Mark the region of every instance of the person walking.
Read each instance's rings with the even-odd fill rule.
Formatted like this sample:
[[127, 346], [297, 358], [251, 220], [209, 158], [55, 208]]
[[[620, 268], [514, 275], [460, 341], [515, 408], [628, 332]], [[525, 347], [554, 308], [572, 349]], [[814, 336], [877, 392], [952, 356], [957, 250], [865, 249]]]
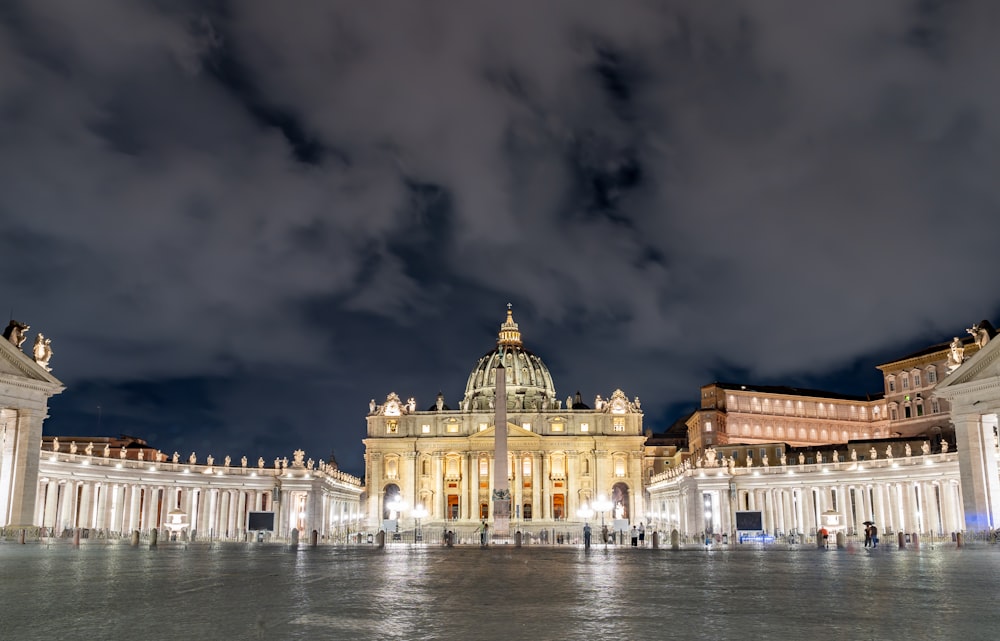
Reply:
[[633, 525], [630, 533], [631, 539], [631, 543], [632, 547], [638, 547], [638, 530], [635, 525]]
[[873, 523], [870, 527], [871, 542], [873, 548], [877, 548], [878, 540], [878, 529]]
[[589, 549], [591, 545], [591, 539], [592, 533], [591, 526], [587, 523], [586, 523], [583, 530], [584, 537], [584, 541], [585, 549]]

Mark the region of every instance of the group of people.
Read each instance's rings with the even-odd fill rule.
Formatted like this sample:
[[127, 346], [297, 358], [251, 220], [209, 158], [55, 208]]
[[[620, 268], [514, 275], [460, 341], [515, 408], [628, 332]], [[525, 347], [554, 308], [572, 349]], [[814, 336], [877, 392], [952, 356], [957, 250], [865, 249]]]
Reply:
[[874, 523], [866, 523], [865, 530], [864, 547], [869, 547], [876, 548], [878, 543], [878, 530]]
[[[633, 525], [630, 531], [630, 538], [632, 547], [639, 547], [645, 545], [645, 538], [646, 530], [644, 524], [642, 522], [637, 526]], [[609, 529], [607, 525], [603, 525], [601, 533], [602, 541], [608, 544], [615, 544], [615, 531]], [[591, 540], [592, 532], [591, 527], [588, 522], [584, 527], [584, 537], [585, 545], [589, 546]], [[624, 529], [619, 532], [624, 536]]]

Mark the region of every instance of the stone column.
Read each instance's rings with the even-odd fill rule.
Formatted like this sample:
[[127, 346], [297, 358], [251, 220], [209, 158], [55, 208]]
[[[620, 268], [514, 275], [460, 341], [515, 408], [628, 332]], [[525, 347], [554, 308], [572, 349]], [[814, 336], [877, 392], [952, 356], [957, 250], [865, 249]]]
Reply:
[[96, 527], [101, 530], [108, 530], [108, 495], [113, 489], [111, 485], [105, 482], [100, 485], [98, 498]]
[[994, 443], [993, 430], [997, 423], [996, 414], [981, 416], [972, 412], [959, 414], [956, 409], [951, 418], [954, 422], [965, 516], [965, 525], [967, 530], [980, 531], [996, 528], [1000, 522], [1000, 481]]
[[459, 518], [467, 520], [474, 519], [478, 516], [478, 512], [473, 512], [471, 505], [473, 491], [478, 494], [478, 473], [476, 476], [477, 482], [473, 483], [470, 477], [470, 458], [473, 454], [465, 451], [460, 459], [460, 468], [461, 480], [459, 484], [460, 494], [460, 511]]
[[40, 449], [42, 434], [42, 421], [44, 412], [26, 409], [19, 409], [15, 418], [8, 419], [6, 424], [7, 436], [3, 451], [0, 451], [0, 471], [3, 475], [2, 483], [10, 498], [5, 514], [0, 513], [0, 518], [6, 525], [21, 526], [34, 525], [35, 507], [38, 489]]
[[45, 511], [42, 520], [42, 525], [53, 530], [57, 527], [56, 519], [58, 507], [58, 482], [50, 478], [46, 485]]
[[532, 481], [532, 520], [536, 521], [541, 519], [543, 514], [542, 505], [542, 499], [543, 493], [541, 488], [542, 484], [541, 467], [541, 453], [537, 451], [531, 452], [532, 472], [531, 483]]

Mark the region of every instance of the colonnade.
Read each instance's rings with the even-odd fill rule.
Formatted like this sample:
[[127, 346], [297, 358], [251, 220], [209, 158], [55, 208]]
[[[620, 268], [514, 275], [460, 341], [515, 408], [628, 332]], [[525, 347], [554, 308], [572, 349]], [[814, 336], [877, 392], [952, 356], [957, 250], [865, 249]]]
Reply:
[[821, 527], [853, 534], [863, 532], [865, 520], [875, 522], [882, 533], [899, 532], [941, 536], [965, 529], [963, 502], [956, 455], [952, 453], [909, 458], [906, 465], [883, 462], [778, 467], [766, 469], [738, 468], [731, 472], [724, 468], [710, 470], [691, 469], [667, 479], [654, 482], [650, 487], [650, 511], [661, 525], [690, 536], [706, 533], [734, 533], [736, 511], [761, 511], [763, 530], [770, 535], [812, 535]]
[[[203, 540], [242, 540], [246, 538], [249, 512], [274, 513], [274, 537], [286, 538], [295, 528], [303, 533], [315, 530], [322, 538], [342, 533], [361, 519], [360, 498], [362, 489], [360, 480], [337, 471], [326, 472], [306, 469], [256, 470], [161, 463], [114, 462], [98, 457], [75, 455], [42, 455], [33, 521], [55, 536], [78, 528], [95, 531], [94, 536], [121, 537], [136, 531], [175, 529], [182, 537]], [[180, 523], [176, 523], [171, 511], [179, 511]]]

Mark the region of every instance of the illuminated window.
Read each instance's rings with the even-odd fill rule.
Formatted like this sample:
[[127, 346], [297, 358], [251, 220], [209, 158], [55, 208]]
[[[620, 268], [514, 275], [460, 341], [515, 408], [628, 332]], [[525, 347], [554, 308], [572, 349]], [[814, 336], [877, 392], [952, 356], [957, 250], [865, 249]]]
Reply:
[[580, 431], [583, 432], [589, 432], [589, 424], [587, 423], [581, 423], [580, 426]]
[[387, 421], [387, 433], [394, 434], [398, 433], [398, 421], [393, 419]]
[[552, 431], [555, 432], [562, 432], [564, 431], [564, 427], [562, 423], [553, 423], [552, 427]]
[[613, 430], [616, 432], [625, 432], [625, 420], [622, 416], [621, 418], [613, 418]]
[[445, 430], [449, 433], [458, 433], [459, 429], [459, 428], [458, 424], [448, 424]]
[[531, 423], [522, 423], [522, 428], [526, 430], [527, 431], [531, 431]]
[[483, 456], [479, 458], [479, 475], [484, 477], [489, 475], [489, 462], [487, 457]]
[[620, 455], [616, 455], [614, 459], [614, 476], [621, 478], [626, 476], [626, 461], [624, 456]]
[[398, 459], [395, 457], [390, 457], [386, 459], [385, 466], [385, 472], [386, 478], [394, 479], [398, 478]]
[[552, 475], [556, 478], [563, 478], [565, 475], [565, 457], [561, 454], [553, 454], [551, 462], [552, 464]]
[[451, 478], [457, 478], [459, 475], [459, 456], [449, 456], [446, 460], [446, 475]]
[[712, 431], [712, 425], [711, 421], [706, 421], [704, 424], [704, 429], [707, 433]]
[[525, 478], [530, 478], [532, 473], [532, 468], [531, 457], [525, 456], [522, 461], [522, 473]]
[[488, 427], [487, 423], [480, 423], [478, 427], [479, 429], [479, 431], [486, 431]]
[[421, 432], [425, 434], [431, 433], [430, 432], [430, 426], [429, 424], [425, 424], [421, 426]]

